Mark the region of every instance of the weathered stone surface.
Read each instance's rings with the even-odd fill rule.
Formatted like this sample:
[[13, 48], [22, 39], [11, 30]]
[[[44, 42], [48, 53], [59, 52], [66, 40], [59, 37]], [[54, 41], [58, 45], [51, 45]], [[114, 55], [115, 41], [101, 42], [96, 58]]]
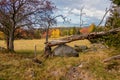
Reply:
[[74, 48], [77, 52], [82, 52], [88, 49], [89, 48], [85, 45], [75, 45]]
[[73, 48], [67, 45], [63, 44], [61, 45], [60, 45], [53, 50], [53, 54], [56, 56], [63, 56], [74, 57], [78, 57], [79, 55], [79, 53]]

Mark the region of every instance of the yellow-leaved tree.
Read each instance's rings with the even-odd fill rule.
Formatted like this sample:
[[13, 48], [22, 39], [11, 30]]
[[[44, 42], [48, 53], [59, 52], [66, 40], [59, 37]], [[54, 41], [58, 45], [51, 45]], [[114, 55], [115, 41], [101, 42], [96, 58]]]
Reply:
[[56, 38], [60, 37], [60, 30], [58, 29], [53, 29], [51, 33], [51, 38]]
[[94, 31], [95, 28], [95, 24], [93, 22], [88, 28], [88, 32], [90, 33]]

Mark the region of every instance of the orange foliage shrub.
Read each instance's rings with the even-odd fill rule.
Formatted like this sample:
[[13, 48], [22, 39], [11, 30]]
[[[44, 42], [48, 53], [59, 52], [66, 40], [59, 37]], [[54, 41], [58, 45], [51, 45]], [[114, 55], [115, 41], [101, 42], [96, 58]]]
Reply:
[[93, 24], [92, 23], [89, 27], [83, 28], [79, 31], [83, 34], [87, 34], [93, 32], [95, 28], [95, 25]]
[[[42, 38], [46, 38], [47, 33], [45, 31], [41, 36]], [[53, 31], [49, 30], [48, 34], [49, 38], [51, 36], [51, 32]]]

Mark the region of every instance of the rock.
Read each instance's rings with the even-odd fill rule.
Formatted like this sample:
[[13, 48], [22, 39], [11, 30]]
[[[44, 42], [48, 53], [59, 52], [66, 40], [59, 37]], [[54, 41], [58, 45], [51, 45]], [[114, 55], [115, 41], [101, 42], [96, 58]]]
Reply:
[[67, 45], [63, 44], [61, 45], [60, 45], [53, 50], [53, 54], [56, 56], [61, 56], [74, 57], [78, 57], [79, 55], [79, 53], [73, 48]]
[[88, 49], [89, 48], [85, 45], [82, 45], [78, 46], [80, 45], [75, 45], [74, 48], [77, 52], [82, 52]]

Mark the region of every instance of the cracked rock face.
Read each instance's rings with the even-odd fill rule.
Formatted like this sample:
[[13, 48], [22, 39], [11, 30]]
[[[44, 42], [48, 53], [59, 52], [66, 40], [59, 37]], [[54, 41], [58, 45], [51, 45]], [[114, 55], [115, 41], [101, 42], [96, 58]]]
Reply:
[[53, 54], [56, 56], [61, 56], [74, 57], [78, 57], [79, 55], [79, 53], [73, 48], [67, 45], [63, 44], [61, 45], [60, 45], [53, 50]]

